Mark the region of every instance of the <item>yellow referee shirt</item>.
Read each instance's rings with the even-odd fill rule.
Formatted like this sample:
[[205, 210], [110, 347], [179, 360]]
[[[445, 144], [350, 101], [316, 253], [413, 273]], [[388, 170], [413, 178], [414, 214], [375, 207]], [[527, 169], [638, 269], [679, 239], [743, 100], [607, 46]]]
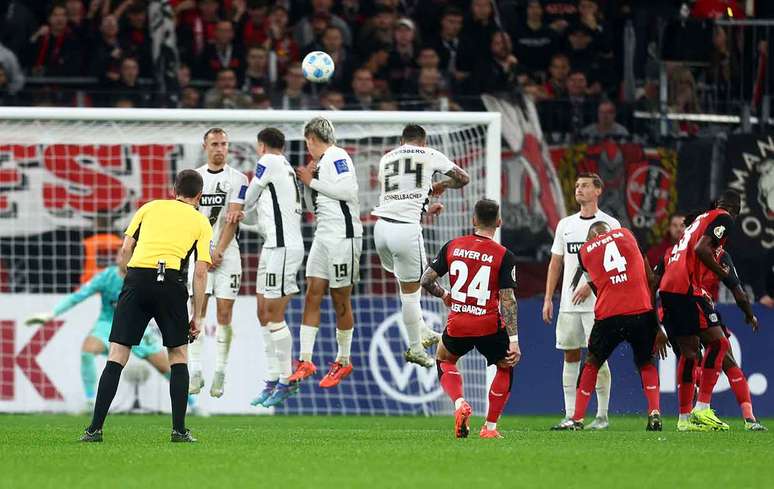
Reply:
[[164, 260], [168, 269], [180, 270], [182, 260], [195, 251], [195, 260], [204, 261], [211, 264], [210, 248], [213, 235], [212, 228], [207, 218], [191, 205], [177, 200], [156, 200], [147, 203], [140, 208], [130, 222], [125, 234], [136, 239], [136, 247], [127, 266], [134, 268], [156, 268], [159, 261]]

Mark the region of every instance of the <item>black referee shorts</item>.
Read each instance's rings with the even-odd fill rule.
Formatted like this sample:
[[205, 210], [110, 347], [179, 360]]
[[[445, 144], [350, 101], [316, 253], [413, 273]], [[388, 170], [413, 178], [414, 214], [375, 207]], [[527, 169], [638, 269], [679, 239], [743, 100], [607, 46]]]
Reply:
[[163, 344], [167, 347], [177, 347], [188, 343], [189, 323], [187, 303], [188, 299], [187, 287], [182, 274], [176, 270], [166, 270], [164, 282], [157, 281], [157, 269], [129, 268], [115, 311], [111, 330], [110, 341], [128, 346], [139, 345], [150, 319], [155, 319], [163, 337]]
[[653, 349], [658, 328], [658, 322], [654, 310], [640, 314], [615, 316], [601, 320], [595, 321], [589, 339], [588, 349], [601, 364], [608, 359], [617, 346], [624, 341], [630, 342], [634, 355], [634, 360], [637, 367], [641, 367], [650, 361], [654, 355]]
[[451, 337], [445, 328], [442, 337], [442, 341], [447, 351], [458, 357], [463, 356], [475, 348], [486, 358], [488, 366], [495, 364], [507, 356], [510, 343], [509, 337], [505, 329], [501, 328], [495, 334], [484, 336], [460, 337]]

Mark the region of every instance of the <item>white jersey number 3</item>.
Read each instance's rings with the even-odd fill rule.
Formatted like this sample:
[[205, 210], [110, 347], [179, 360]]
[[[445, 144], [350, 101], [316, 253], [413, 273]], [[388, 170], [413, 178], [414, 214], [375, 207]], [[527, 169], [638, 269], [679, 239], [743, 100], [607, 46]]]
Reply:
[[452, 262], [450, 269], [450, 274], [456, 276], [453, 282], [450, 293], [453, 300], [457, 302], [466, 302], [467, 297], [475, 298], [478, 306], [485, 306], [491, 295], [489, 288], [489, 282], [491, 270], [491, 266], [481, 266], [478, 271], [467, 286], [467, 291], [461, 291], [466, 283], [469, 272], [467, 266], [464, 262], [456, 260]]

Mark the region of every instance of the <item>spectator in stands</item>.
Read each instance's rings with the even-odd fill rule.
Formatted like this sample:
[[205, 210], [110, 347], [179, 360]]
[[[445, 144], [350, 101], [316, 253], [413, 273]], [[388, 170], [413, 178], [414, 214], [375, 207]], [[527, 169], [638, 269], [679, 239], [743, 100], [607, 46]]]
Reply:
[[28, 50], [26, 65], [30, 67], [30, 73], [34, 76], [75, 76], [81, 73], [81, 68], [80, 64], [82, 47], [77, 39], [73, 35], [67, 25], [66, 8], [58, 2], [50, 10], [47, 24], [42, 25], [38, 31], [32, 36]]
[[0, 40], [21, 60], [25, 66], [29, 66], [24, 57], [28, 48], [28, 44], [38, 28], [38, 22], [35, 15], [26, 1], [20, 0], [10, 0], [3, 10], [3, 2], [0, 0]]
[[393, 30], [395, 22], [395, 13], [392, 9], [382, 6], [377, 6], [374, 15], [366, 23], [360, 31], [359, 35], [358, 50], [360, 55], [364, 57], [371, 53], [374, 50], [383, 46], [391, 46], [393, 41]]
[[510, 36], [504, 31], [497, 31], [492, 34], [489, 44], [489, 56], [481, 56], [481, 61], [473, 75], [473, 85], [475, 93], [488, 93], [493, 94], [501, 92], [512, 92], [518, 85], [517, 77], [521, 71], [518, 61], [512, 52], [512, 47]]
[[569, 59], [565, 54], [559, 53], [552, 56], [548, 71], [549, 75], [549, 79], [543, 86], [541, 92], [541, 99], [545, 99], [552, 100], [565, 98], [567, 94], [567, 78], [570, 72], [570, 66]]
[[616, 122], [616, 114], [617, 116], [616, 106], [610, 101], [601, 101], [598, 107], [597, 114], [597, 122], [584, 127], [581, 131], [581, 135], [587, 138], [594, 140], [609, 138], [624, 138], [629, 136], [629, 131], [622, 125]]
[[191, 83], [192, 75], [190, 67], [184, 63], [180, 63], [178, 67], [177, 73], [177, 77], [178, 87], [181, 90], [188, 87]]
[[[671, 73], [669, 83], [669, 95], [668, 100], [669, 112], [681, 114], [699, 113], [700, 109], [697, 96], [695, 78], [689, 69], [682, 66], [675, 66]], [[673, 129], [673, 133], [680, 135], [697, 135], [699, 128], [695, 123], [687, 121], [679, 121]]]
[[224, 69], [217, 73], [214, 87], [207, 91], [205, 95], [204, 104], [204, 108], [212, 108], [235, 109], [248, 108], [252, 101], [251, 97], [237, 88], [237, 77], [235, 72], [230, 69]]
[[679, 241], [685, 227], [683, 223], [685, 215], [681, 213], [674, 213], [669, 218], [669, 223], [665, 234], [661, 242], [650, 247], [647, 252], [648, 262], [653, 266], [659, 264], [663, 259], [665, 253]]
[[544, 0], [543, 3], [546, 21], [552, 29], [559, 33], [563, 33], [569, 26], [577, 22], [578, 18], [578, 4], [577, 0]]
[[416, 62], [418, 69], [426, 68], [437, 69], [441, 72], [440, 63], [440, 58], [437, 52], [433, 47], [425, 46], [419, 50]]
[[293, 38], [288, 27], [288, 13], [287, 9], [280, 5], [275, 5], [272, 9], [269, 17], [268, 28], [266, 32], [267, 36], [265, 40], [262, 44], [267, 50], [274, 51], [277, 61], [277, 73], [284, 74], [290, 64], [300, 60], [300, 50], [298, 45]]
[[300, 45], [304, 54], [315, 50], [319, 50], [322, 36], [326, 29], [331, 26], [331, 15], [327, 13], [321, 12], [313, 15], [311, 19], [311, 28], [313, 35], [313, 40], [311, 43], [304, 45]]
[[347, 109], [352, 110], [375, 110], [377, 101], [375, 94], [375, 87], [372, 73], [368, 69], [360, 68], [354, 71], [351, 84], [352, 93], [347, 104]]
[[[5, 82], [5, 99], [9, 100], [10, 96], [14, 96], [23, 88], [25, 81], [25, 77], [22, 71], [17, 58], [14, 53], [0, 42], [0, 67], [3, 71]], [[0, 105], [10, 105], [1, 103]]]
[[199, 58], [203, 52], [206, 45], [214, 39], [216, 23], [220, 20], [220, 6], [217, 0], [197, 0], [196, 2], [190, 1], [182, 1], [175, 10], [177, 17], [177, 39], [180, 58], [190, 66], [196, 66]]
[[179, 108], [190, 108], [192, 109], [201, 107], [201, 95], [199, 91], [193, 87], [189, 86], [182, 89], [179, 104]]
[[599, 62], [598, 53], [593, 49], [592, 44], [593, 39], [590, 30], [582, 24], [578, 23], [571, 26], [567, 29], [568, 51], [568, 56], [570, 64], [573, 70], [588, 73], [597, 73], [600, 67]]
[[[333, 0], [311, 0], [311, 13], [298, 21], [295, 26], [294, 33], [295, 40], [299, 46], [307, 46], [318, 39], [327, 25], [320, 26], [320, 21], [323, 20], [328, 24], [339, 28], [343, 36], [344, 46], [350, 46], [352, 41], [351, 32], [347, 23], [340, 17], [332, 13]], [[315, 30], [315, 21], [319, 25]]]
[[556, 112], [555, 116], [559, 126], [555, 126], [551, 129], [574, 135], [578, 135], [583, 128], [595, 120], [598, 106], [597, 102], [589, 96], [587, 77], [584, 72], [573, 69], [567, 79], [567, 99], [560, 102], [553, 107]]
[[139, 63], [141, 76], [146, 77], [153, 77], [154, 71], [151, 48], [152, 49], [148, 24], [147, 13], [147, 7], [141, 3], [133, 3], [126, 11], [124, 18], [119, 21], [120, 29], [119, 39], [124, 56], [131, 56], [137, 59]]
[[403, 17], [397, 21], [394, 32], [394, 41], [392, 50], [389, 55], [388, 65], [389, 67], [389, 82], [391, 92], [396, 93], [405, 92], [414, 76], [417, 74], [417, 67], [416, 60], [418, 41], [414, 22], [411, 19]]
[[271, 98], [271, 107], [275, 109], [298, 109], [303, 110], [315, 108], [316, 104], [313, 98], [304, 92], [307, 82], [304, 76], [300, 63], [293, 63], [288, 68], [284, 77], [284, 87], [282, 91], [275, 92]]
[[215, 74], [224, 69], [232, 69], [240, 78], [243, 70], [243, 55], [238, 43], [235, 42], [235, 35], [233, 25], [229, 20], [219, 21], [216, 25], [213, 43], [206, 46], [196, 67], [196, 77], [199, 79], [210, 80], [214, 80]]
[[460, 106], [448, 99], [443, 91], [443, 82], [442, 77], [439, 71], [434, 69], [424, 69], [419, 72], [417, 80], [417, 97], [419, 100], [419, 105], [414, 108], [417, 110], [427, 110], [438, 111], [442, 109], [441, 105], [443, 97], [448, 105], [448, 110], [460, 110]]
[[396, 111], [400, 110], [400, 106], [395, 100], [391, 99], [384, 99], [379, 101], [377, 105], [377, 110], [382, 111]]
[[608, 56], [612, 56], [612, 39], [610, 30], [604, 20], [598, 4], [596, 0], [579, 0], [578, 4], [579, 20], [579, 24], [587, 28], [592, 37], [593, 43], [593, 48], [601, 54]]
[[95, 41], [91, 57], [91, 64], [89, 70], [90, 75], [96, 77], [103, 83], [109, 81], [117, 81], [120, 75], [120, 67], [123, 54], [118, 38], [119, 28], [117, 19], [113, 15], [108, 15], [102, 18], [100, 25], [100, 37]]
[[238, 10], [235, 14], [234, 19], [237, 35], [241, 40], [241, 45], [246, 46], [252, 46], [260, 44], [265, 40], [265, 32], [268, 23], [269, 5], [268, 0], [248, 0], [246, 3], [246, 13]]
[[111, 100], [111, 105], [115, 106], [115, 102], [119, 99], [128, 99], [132, 101], [134, 107], [145, 107], [150, 106], [151, 99], [148, 87], [142, 87], [139, 83], [139, 77], [140, 71], [138, 59], [131, 57], [125, 57], [121, 62], [119, 76], [117, 81], [107, 85], [112, 93]]
[[390, 47], [387, 45], [375, 45], [367, 56], [360, 68], [366, 69], [372, 73], [376, 89], [377, 95], [384, 94], [389, 92], [388, 78], [389, 74], [388, 66], [389, 62], [389, 53]]
[[455, 7], [449, 7], [444, 11], [440, 21], [440, 32], [439, 36], [432, 44], [440, 58], [440, 64], [442, 73], [451, 83], [451, 88], [454, 90], [460, 89], [464, 81], [470, 76], [469, 65], [465, 57], [464, 49], [460, 39], [460, 34], [463, 24], [463, 15], [461, 11]]
[[325, 90], [320, 93], [319, 99], [321, 108], [329, 110], [344, 110], [346, 104], [344, 96], [342, 93], [334, 90]]
[[515, 24], [515, 28], [509, 29], [514, 46], [514, 54], [521, 65], [533, 75], [542, 79], [552, 57], [557, 48], [558, 40], [556, 33], [543, 22], [543, 9], [540, 0], [528, 0], [526, 8], [526, 21]]
[[487, 56], [488, 54], [480, 47], [488, 46], [492, 38], [492, 34], [498, 30], [494, 20], [494, 12], [492, 4], [492, 0], [472, 0], [470, 4], [470, 10], [463, 23], [463, 27], [460, 33], [463, 52], [467, 51], [467, 54], [474, 52], [479, 56]]
[[258, 110], [271, 110], [272, 108], [271, 104], [271, 100], [268, 94], [258, 94], [253, 97], [251, 109]]
[[247, 53], [246, 64], [246, 68], [243, 79], [242, 90], [252, 96], [260, 94], [269, 94], [272, 90], [272, 84], [269, 73], [269, 64], [268, 53], [264, 47], [256, 46], [249, 49]]
[[319, 49], [329, 54], [334, 62], [335, 70], [329, 84], [339, 90], [348, 88], [347, 85], [349, 81], [353, 62], [351, 54], [345, 47], [343, 41], [344, 40], [342, 30], [335, 26], [329, 26], [323, 33], [320, 43]]
[[68, 25], [75, 36], [82, 41], [87, 41], [91, 34], [91, 26], [89, 21], [86, 17], [83, 1], [81, 0], [66, 0], [65, 7], [67, 13]]

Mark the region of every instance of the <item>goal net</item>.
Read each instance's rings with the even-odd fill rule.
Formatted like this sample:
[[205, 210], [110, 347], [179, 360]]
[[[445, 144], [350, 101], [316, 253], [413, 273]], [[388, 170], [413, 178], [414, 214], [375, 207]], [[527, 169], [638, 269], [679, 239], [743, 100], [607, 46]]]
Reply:
[[[430, 144], [471, 173], [471, 182], [465, 189], [448, 191], [440, 198], [446, 209], [440, 216], [423, 222], [428, 257], [435, 255], [444, 242], [469, 231], [474, 201], [485, 196], [500, 199], [500, 114], [481, 113], [241, 111], [185, 110], [40, 109], [0, 108], [0, 295], [2, 303], [3, 353], [0, 380], [0, 410], [72, 410], [83, 396], [78, 369], [80, 344], [96, 319], [99, 305], [95, 298], [38, 329], [20, 326], [27, 315], [50, 310], [59, 299], [77, 288], [93, 269], [112, 264], [116, 242], [135, 210], [146, 201], [169, 197], [176, 172], [205, 164], [201, 137], [210, 126], [225, 128], [230, 140], [229, 164], [251, 177], [257, 157], [255, 147], [256, 133], [265, 126], [279, 127], [287, 137], [286, 157], [295, 166], [308, 160], [302, 135], [303, 124], [313, 116], [324, 115], [335, 123], [337, 143], [349, 152], [356, 166], [364, 231], [359, 283], [353, 293], [355, 328], [352, 350], [353, 374], [334, 389], [321, 389], [316, 384], [336, 355], [335, 317], [328, 299], [324, 303], [314, 357], [319, 373], [304, 383], [299, 394], [285, 403], [279, 412], [319, 414], [431, 414], [451, 411], [452, 406], [439, 386], [435, 369], [421, 368], [402, 360], [407, 343], [401, 320], [397, 283], [392, 275], [382, 270], [372, 240], [374, 219], [369, 215], [378, 198], [377, 165], [381, 155], [398, 145], [403, 126], [410, 121], [424, 125]], [[243, 265], [242, 287], [234, 308], [234, 337], [224, 398], [211, 399], [205, 387], [199, 401], [209, 412], [257, 412], [248, 403], [262, 385], [265, 363], [255, 310], [255, 276], [262, 243], [258, 233], [248, 227], [238, 232]], [[487, 392], [485, 360], [475, 352], [461, 361], [466, 396], [479, 414], [485, 409]], [[146, 384], [127, 393], [149, 409], [167, 409], [165, 380], [153, 372]], [[204, 352], [205, 378], [209, 386], [215, 353], [215, 306], [212, 300], [208, 313]], [[441, 332], [447, 316], [442, 302], [425, 294], [422, 303], [427, 324]], [[291, 301], [287, 317], [294, 337], [294, 359], [298, 350], [298, 330], [303, 306], [304, 268], [299, 275], [302, 293]], [[310, 213], [304, 213], [303, 234], [307, 254], [315, 227]]]

